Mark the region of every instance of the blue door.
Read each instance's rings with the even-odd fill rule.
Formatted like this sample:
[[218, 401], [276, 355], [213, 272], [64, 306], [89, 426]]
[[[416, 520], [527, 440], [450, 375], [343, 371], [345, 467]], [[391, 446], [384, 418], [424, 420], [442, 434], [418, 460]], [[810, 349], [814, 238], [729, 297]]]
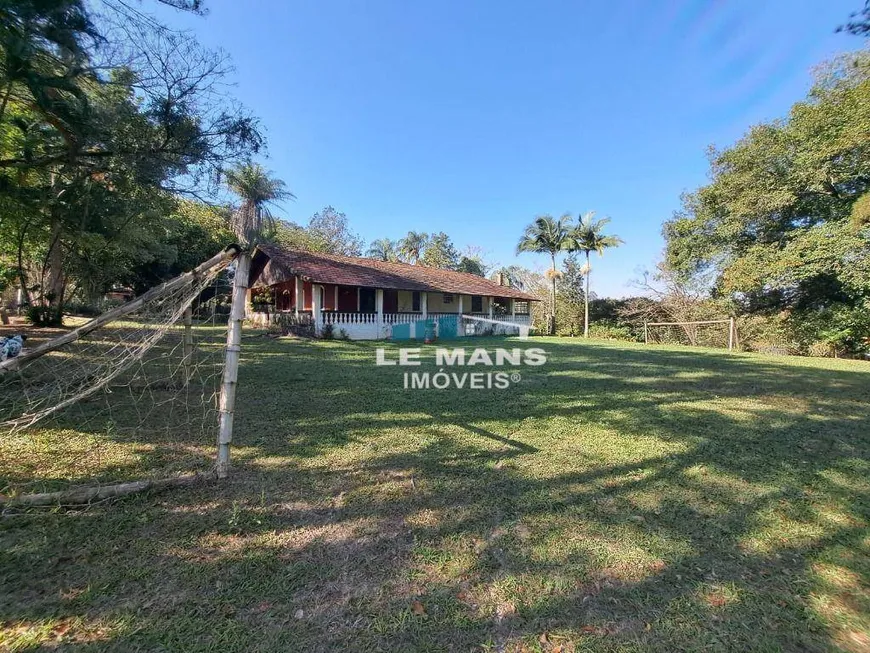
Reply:
[[441, 315], [437, 318], [438, 324], [438, 337], [441, 339], [455, 339], [458, 335], [458, 316]]

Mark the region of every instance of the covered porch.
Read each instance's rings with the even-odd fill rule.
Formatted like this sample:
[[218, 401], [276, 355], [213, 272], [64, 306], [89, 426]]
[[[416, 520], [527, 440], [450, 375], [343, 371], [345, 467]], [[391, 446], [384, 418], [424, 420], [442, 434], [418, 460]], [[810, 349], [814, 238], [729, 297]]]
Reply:
[[507, 297], [426, 291], [387, 289], [324, 283], [320, 284], [294, 277], [290, 280], [266, 286], [256, 287], [249, 291], [249, 317], [255, 324], [263, 326], [289, 319], [298, 323], [311, 322], [318, 334], [327, 325], [331, 325], [336, 338], [342, 330], [350, 339], [385, 339], [393, 337], [393, 325], [414, 325], [422, 320], [433, 319], [438, 326], [440, 318], [464, 316], [486, 320], [510, 323], [526, 327], [530, 326], [529, 302]]
[[256, 324], [309, 324], [319, 336], [331, 330], [334, 337], [347, 337], [351, 339], [422, 338], [424, 331], [433, 329], [452, 336], [518, 331], [515, 327], [530, 327], [530, 302], [537, 298], [512, 287], [470, 274], [418, 265], [287, 249], [265, 244], [258, 246], [253, 255], [249, 283], [247, 316]]

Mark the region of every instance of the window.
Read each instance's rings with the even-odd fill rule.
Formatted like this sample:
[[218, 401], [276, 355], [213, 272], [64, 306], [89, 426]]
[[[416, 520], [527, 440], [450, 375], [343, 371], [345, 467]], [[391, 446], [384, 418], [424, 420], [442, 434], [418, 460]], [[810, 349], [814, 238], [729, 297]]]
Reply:
[[479, 313], [483, 312], [483, 298], [480, 296], [472, 296], [471, 301], [471, 311]]
[[412, 293], [412, 312], [421, 312], [421, 294], [418, 290]]
[[519, 300], [515, 300], [514, 305], [515, 313], [519, 315], [528, 315], [530, 309], [528, 301]]
[[443, 303], [446, 304], [452, 304], [453, 302], [453, 298], [454, 298], [453, 294], [449, 294], [445, 293], [444, 295], [443, 293]]

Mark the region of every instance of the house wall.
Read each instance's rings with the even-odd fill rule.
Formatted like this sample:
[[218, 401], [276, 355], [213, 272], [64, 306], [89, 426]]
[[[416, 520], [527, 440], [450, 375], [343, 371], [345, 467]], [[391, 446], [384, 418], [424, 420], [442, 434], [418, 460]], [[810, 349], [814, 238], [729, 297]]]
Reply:
[[[428, 312], [458, 312], [459, 308], [459, 294], [453, 294], [453, 302], [449, 304], [444, 303], [443, 298], [444, 293], [438, 293], [430, 292], [428, 295]], [[471, 295], [463, 295], [463, 313], [468, 313], [472, 312], [472, 300]], [[489, 311], [490, 299], [488, 296], [483, 296], [481, 312], [486, 313]]]
[[313, 304], [312, 300], [313, 296], [312, 291], [312, 283], [306, 280], [303, 284], [303, 310], [313, 310]]
[[[398, 312], [414, 312], [413, 303], [413, 292], [400, 290], [398, 293]], [[422, 310], [422, 293], [420, 293], [421, 297], [420, 310]]]
[[443, 301], [444, 293], [427, 292], [428, 297], [427, 308], [428, 312], [458, 312], [459, 300], [459, 294], [452, 294], [452, 303], [446, 303]]

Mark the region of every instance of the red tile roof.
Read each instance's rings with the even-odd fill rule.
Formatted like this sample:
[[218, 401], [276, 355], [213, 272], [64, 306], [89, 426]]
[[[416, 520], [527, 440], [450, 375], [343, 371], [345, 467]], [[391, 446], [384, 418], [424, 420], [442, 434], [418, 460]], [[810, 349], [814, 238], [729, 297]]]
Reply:
[[396, 262], [386, 262], [368, 258], [351, 257], [286, 249], [266, 244], [257, 246], [252, 267], [252, 279], [268, 285], [285, 280], [294, 274], [312, 282], [377, 288], [503, 297], [529, 301], [539, 301], [536, 297], [512, 287], [500, 285], [488, 279], [467, 273]]

